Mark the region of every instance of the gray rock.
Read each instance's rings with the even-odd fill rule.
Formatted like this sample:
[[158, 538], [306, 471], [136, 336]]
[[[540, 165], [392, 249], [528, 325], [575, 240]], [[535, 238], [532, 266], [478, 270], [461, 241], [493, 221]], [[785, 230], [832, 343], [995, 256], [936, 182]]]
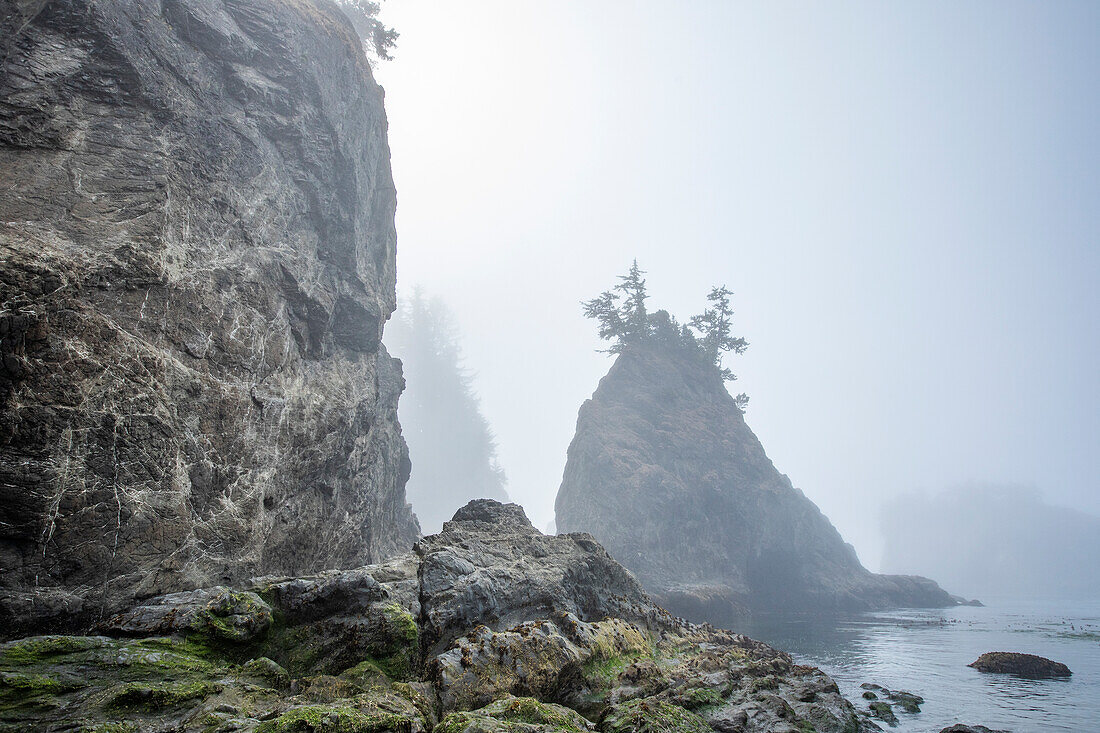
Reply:
[[[218, 587], [164, 595], [126, 610], [101, 625], [106, 634], [127, 638], [51, 636], [0, 644], [0, 691], [13, 703], [0, 710], [0, 725], [28, 729], [93, 728], [107, 721], [130, 724], [139, 730], [275, 729], [431, 730], [442, 712], [446, 731], [503, 733], [601, 730], [673, 733], [705, 730], [846, 733], [876, 730], [840, 694], [835, 682], [817, 669], [794, 664], [789, 655], [741, 635], [677, 619], [655, 607], [630, 575], [587, 536], [546, 537], [532, 528], [518, 507], [480, 500], [462, 509], [440, 534], [421, 540], [419, 553], [382, 564], [300, 578], [258, 578], [239, 588]], [[408, 596], [410, 578], [418, 580], [419, 618], [407, 612], [395, 599]], [[430, 634], [434, 644], [420, 645], [420, 634]]]
[[920, 577], [874, 575], [861, 566], [855, 554], [819, 509], [773, 466], [713, 366], [685, 348], [656, 338], [627, 347], [581, 410], [556, 504], [556, 527], [563, 532], [589, 531], [669, 609], [695, 619], [726, 620], [743, 609], [855, 610], [893, 606], [951, 606], [956, 601], [932, 581]]
[[0, 180], [0, 447], [0, 566], [4, 567], [0, 605], [4, 633], [85, 623], [125, 607], [131, 599], [203, 586], [234, 584], [259, 574], [298, 575], [377, 562], [408, 549], [420, 532], [402, 491], [411, 466], [396, 418], [401, 368], [380, 345], [381, 328], [395, 306], [395, 205], [382, 96], [348, 21], [327, 3], [247, 0], [66, 0], [48, 3], [4, 1], [0, 15]]
[[652, 602], [632, 575], [614, 560], [589, 534], [546, 536], [534, 528], [518, 505], [477, 499], [458, 511], [441, 533], [423, 538], [414, 548], [421, 561], [419, 572], [422, 631], [430, 656], [439, 653], [456, 638], [480, 624], [499, 631], [527, 621], [551, 618], [563, 613], [573, 614], [584, 622], [612, 616], [651, 626], [671, 622], [671, 617]]
[[155, 598], [115, 616], [98, 626], [99, 632], [113, 636], [147, 637], [196, 632], [224, 641], [247, 643], [262, 637], [270, 627], [273, 619], [272, 608], [256, 594], [248, 591], [237, 592], [224, 587], [211, 588], [170, 594]]

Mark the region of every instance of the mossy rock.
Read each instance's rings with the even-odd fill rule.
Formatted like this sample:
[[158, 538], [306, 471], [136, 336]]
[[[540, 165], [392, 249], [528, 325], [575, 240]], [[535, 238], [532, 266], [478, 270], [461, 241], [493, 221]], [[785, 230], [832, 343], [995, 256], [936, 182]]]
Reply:
[[870, 709], [873, 716], [885, 722], [890, 726], [894, 726], [898, 725], [898, 720], [890, 704], [885, 702], [878, 701], [870, 703]]
[[23, 699], [40, 695], [55, 695], [65, 692], [82, 688], [84, 684], [76, 681], [62, 680], [39, 674], [29, 674], [6, 672], [0, 672], [0, 699], [6, 700], [18, 698]]
[[319, 705], [308, 705], [292, 709], [274, 719], [260, 724], [256, 729], [256, 733], [385, 733], [389, 732], [402, 733], [411, 729], [413, 721], [407, 716], [382, 712], [367, 712], [351, 707], [343, 707]]
[[191, 624], [192, 631], [218, 642], [227, 642], [231, 644], [247, 644], [263, 637], [271, 626], [273, 619], [272, 609], [257, 593], [246, 592], [229, 592], [214, 599], [199, 613]]
[[285, 668], [267, 657], [258, 657], [247, 662], [242, 669], [245, 675], [262, 680], [275, 689], [284, 689], [290, 686], [291, 677]]
[[720, 691], [713, 688], [701, 688], [693, 688], [681, 691], [675, 695], [675, 703], [689, 710], [693, 710], [720, 705], [724, 702], [724, 698]]
[[589, 730], [589, 725], [583, 717], [574, 711], [559, 705], [541, 702], [531, 697], [507, 697], [474, 711], [451, 713], [434, 729], [433, 733], [507, 733], [516, 732], [533, 733], [537, 731], [549, 733], [580, 733]]
[[610, 707], [599, 724], [599, 730], [605, 733], [711, 733], [711, 728], [701, 717], [683, 707], [651, 698], [645, 698]]
[[59, 657], [101, 648], [109, 644], [113, 641], [105, 637], [47, 635], [26, 638], [0, 645], [0, 664], [7, 666], [30, 666], [50, 663]]
[[890, 693], [889, 697], [890, 701], [907, 713], [913, 714], [921, 712], [920, 707], [925, 701], [923, 697], [910, 693], [902, 691], [896, 691]]
[[156, 711], [165, 708], [178, 706], [213, 695], [221, 691], [221, 686], [205, 680], [196, 680], [187, 682], [163, 685], [134, 682], [125, 684], [119, 689], [110, 692], [103, 706], [109, 710], [130, 710], [137, 709]]
[[365, 660], [370, 661], [393, 680], [407, 680], [416, 676], [419, 659], [419, 630], [414, 618], [396, 603], [381, 603], [373, 605], [370, 612], [353, 618], [334, 617], [288, 627], [277, 618], [266, 640], [257, 651], [283, 665], [293, 677], [315, 674], [339, 674]]

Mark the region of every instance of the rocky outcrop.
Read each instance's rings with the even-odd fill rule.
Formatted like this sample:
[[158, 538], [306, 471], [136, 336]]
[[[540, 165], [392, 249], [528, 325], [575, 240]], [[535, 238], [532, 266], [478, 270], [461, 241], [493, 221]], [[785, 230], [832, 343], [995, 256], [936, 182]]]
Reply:
[[93, 636], [38, 636], [0, 645], [0, 728], [170, 731], [384, 731], [452, 733], [520, 733], [756, 731], [841, 733], [878, 730], [839, 694], [836, 684], [818, 669], [794, 664], [788, 655], [740, 635], [676, 619], [656, 607], [627, 572], [587, 535], [541, 536], [516, 506], [481, 500], [465, 507], [438, 535], [423, 539], [415, 552], [385, 564], [300, 578], [260, 578], [237, 587], [216, 587], [154, 598], [104, 621]]
[[956, 601], [928, 578], [874, 575], [862, 567], [854, 552], [815, 505], [772, 465], [714, 367], [674, 337], [664, 341], [658, 335], [625, 348], [590, 400], [581, 407], [555, 509], [559, 532], [589, 531], [670, 610], [695, 618], [722, 620], [744, 609], [778, 609], [851, 610], [898, 606], [948, 606]]
[[0, 614], [8, 634], [32, 623], [101, 617], [136, 597], [240, 581], [260, 574], [300, 574], [379, 561], [409, 547], [419, 530], [402, 491], [410, 466], [396, 418], [401, 366], [379, 345], [383, 324], [395, 306], [394, 201], [382, 90], [374, 81], [350, 24], [330, 4], [308, 0], [3, 0], [0, 4], [0, 175], [0, 471]]
[[581, 619], [600, 619], [610, 616], [644, 624], [669, 617], [653, 604], [637, 581], [588, 534], [546, 536], [533, 527], [520, 506], [480, 498], [461, 508], [439, 534], [426, 537], [414, 547], [419, 559], [420, 611], [427, 645], [436, 652], [479, 623], [500, 630], [528, 620], [572, 614]]
[[1021, 677], [1036, 679], [1071, 676], [1072, 672], [1065, 664], [1048, 659], [1044, 657], [1030, 654], [1011, 652], [989, 652], [983, 654], [968, 666], [976, 669], [981, 672], [1011, 674]]

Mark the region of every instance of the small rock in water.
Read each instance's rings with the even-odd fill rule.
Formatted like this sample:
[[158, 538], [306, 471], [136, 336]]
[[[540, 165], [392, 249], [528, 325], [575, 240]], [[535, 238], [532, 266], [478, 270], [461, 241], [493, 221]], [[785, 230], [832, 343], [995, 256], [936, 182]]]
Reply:
[[964, 724], [956, 724], [943, 729], [939, 733], [1009, 733], [1006, 731], [996, 730], [980, 725], [976, 725], [972, 726]]
[[890, 704], [885, 702], [871, 702], [870, 709], [873, 716], [885, 722], [893, 727], [898, 725], [898, 720]]
[[902, 691], [889, 693], [888, 697], [894, 704], [898, 706], [904, 711], [908, 713], [920, 713], [920, 705], [924, 703], [923, 697], [910, 693]]
[[867, 690], [862, 693], [862, 698], [869, 700], [875, 700], [879, 698], [873, 691]]
[[1022, 677], [1034, 679], [1071, 676], [1072, 672], [1066, 665], [1040, 656], [1028, 654], [1011, 652], [990, 652], [982, 654], [975, 662], [968, 665], [982, 672], [1013, 674]]

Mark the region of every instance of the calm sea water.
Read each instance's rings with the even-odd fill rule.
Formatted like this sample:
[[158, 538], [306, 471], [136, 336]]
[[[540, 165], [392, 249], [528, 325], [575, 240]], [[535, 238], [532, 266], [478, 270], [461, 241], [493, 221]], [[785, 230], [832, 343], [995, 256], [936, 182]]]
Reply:
[[[867, 709], [859, 684], [869, 682], [922, 695], [926, 701], [920, 714], [898, 712], [899, 726], [888, 730], [911, 732], [937, 731], [958, 721], [1022, 733], [1046, 731], [1100, 731], [1100, 601], [1078, 602], [987, 600], [987, 607], [884, 612], [837, 618], [775, 615], [733, 620], [725, 625], [790, 652], [799, 662], [819, 666], [836, 679], [845, 695], [859, 708]], [[1037, 654], [1067, 664], [1074, 674], [1070, 679], [1032, 681], [1005, 675], [984, 674], [966, 666], [986, 651], [1011, 651]]]

